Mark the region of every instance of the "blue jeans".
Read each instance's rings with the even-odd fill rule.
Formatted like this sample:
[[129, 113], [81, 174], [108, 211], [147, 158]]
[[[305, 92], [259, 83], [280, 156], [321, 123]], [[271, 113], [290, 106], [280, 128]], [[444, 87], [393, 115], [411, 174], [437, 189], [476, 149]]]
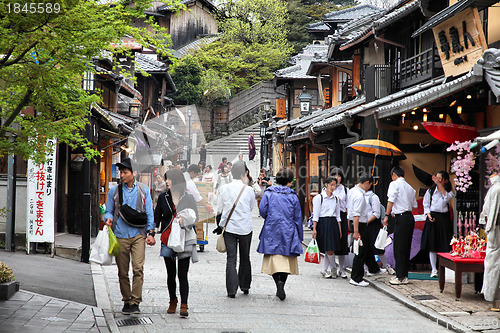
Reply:
[[[251, 289], [250, 288], [252, 277], [251, 272], [250, 253], [250, 249], [252, 237], [252, 232], [247, 235], [240, 235], [224, 231], [224, 239], [226, 244], [227, 252], [226, 275], [226, 287], [228, 295], [235, 295], [239, 287], [242, 291]], [[237, 256], [237, 247], [239, 244], [240, 260], [238, 271], [236, 270]]]

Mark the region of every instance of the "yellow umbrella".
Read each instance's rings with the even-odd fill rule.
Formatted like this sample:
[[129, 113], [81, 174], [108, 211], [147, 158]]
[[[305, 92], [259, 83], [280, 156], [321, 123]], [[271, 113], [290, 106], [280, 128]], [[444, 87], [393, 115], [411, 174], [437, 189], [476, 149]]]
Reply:
[[388, 142], [382, 140], [376, 139], [368, 139], [355, 142], [347, 147], [347, 152], [369, 157], [375, 157], [379, 156], [381, 158], [402, 160], [406, 159], [406, 157], [401, 150], [392, 144]]
[[346, 149], [347, 152], [369, 157], [374, 157], [372, 172], [372, 176], [374, 171], [375, 163], [377, 156], [383, 159], [393, 159], [402, 160], [406, 159], [406, 157], [401, 150], [392, 144], [388, 142], [382, 140], [376, 139], [368, 139], [364, 140], [361, 140], [349, 145]]

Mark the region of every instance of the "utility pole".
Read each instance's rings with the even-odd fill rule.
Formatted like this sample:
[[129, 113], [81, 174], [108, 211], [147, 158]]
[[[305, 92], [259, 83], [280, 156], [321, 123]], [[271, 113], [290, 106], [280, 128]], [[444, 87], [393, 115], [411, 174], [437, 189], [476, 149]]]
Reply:
[[8, 156], [8, 172], [7, 195], [7, 211], [5, 245], [5, 250], [9, 252], [15, 252], [15, 222], [16, 200], [16, 162], [15, 155], [12, 154]]

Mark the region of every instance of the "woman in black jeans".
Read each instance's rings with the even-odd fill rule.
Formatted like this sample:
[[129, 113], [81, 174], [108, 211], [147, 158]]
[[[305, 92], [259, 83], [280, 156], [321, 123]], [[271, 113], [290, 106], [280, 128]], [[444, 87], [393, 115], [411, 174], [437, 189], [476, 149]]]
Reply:
[[[160, 227], [161, 235], [161, 251], [160, 255], [164, 257], [167, 273], [167, 285], [170, 297], [169, 307], [167, 313], [172, 314], [176, 312], [178, 302], [176, 294], [176, 272], [178, 277], [181, 301], [180, 315], [183, 317], [188, 317], [187, 302], [189, 290], [188, 277], [188, 272], [191, 258], [193, 263], [198, 261], [196, 249], [196, 233], [194, 229], [194, 225], [198, 218], [198, 215], [196, 203], [192, 195], [186, 192], [186, 184], [184, 176], [181, 170], [177, 169], [172, 169], [166, 172], [165, 178], [168, 190], [160, 194], [154, 214], [156, 227]], [[185, 244], [183, 252], [175, 252], [167, 246], [172, 227], [172, 223], [179, 223], [181, 228], [185, 230]], [[178, 258], [178, 267], [176, 267], [176, 258]]]

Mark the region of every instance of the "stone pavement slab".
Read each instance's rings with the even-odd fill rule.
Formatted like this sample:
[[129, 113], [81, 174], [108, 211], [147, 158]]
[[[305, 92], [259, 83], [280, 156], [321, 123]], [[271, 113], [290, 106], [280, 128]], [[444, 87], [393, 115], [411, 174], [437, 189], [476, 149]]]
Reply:
[[109, 332], [106, 322], [98, 318], [103, 318], [101, 310], [91, 306], [74, 302], [37, 294], [28, 291], [20, 290], [10, 299], [6, 301], [0, 301], [0, 332], [24, 332], [28, 333], [33, 332], [49, 332], [53, 333], [58, 332]]
[[[299, 259], [299, 276], [290, 276], [285, 287], [287, 297], [285, 301], [281, 301], [275, 296], [276, 290], [272, 277], [261, 273], [262, 256], [256, 252], [258, 237], [263, 221], [254, 210], [254, 229], [251, 253], [253, 280], [249, 296], [239, 292], [234, 299], [227, 298], [225, 286], [225, 271], [226, 255], [219, 253], [215, 250], [216, 235], [209, 233], [205, 252], [199, 252], [200, 261], [190, 266], [189, 277], [190, 287], [189, 302], [189, 318], [182, 318], [177, 314], [166, 314], [169, 298], [166, 286], [166, 272], [163, 260], [159, 255], [159, 234], [156, 247], [147, 247], [143, 293], [143, 301], [140, 306], [142, 313], [136, 316], [124, 316], [120, 311], [123, 305], [119, 288], [116, 265], [93, 267], [92, 270], [107, 288], [108, 301], [115, 325], [108, 323], [112, 332], [173, 332], [181, 330], [186, 332], [346, 332], [446, 332], [445, 328], [406, 307], [390, 297], [371, 287], [364, 288], [352, 286], [344, 279], [325, 279], [320, 276], [320, 265], [305, 263], [302, 255]], [[118, 327], [117, 323], [130, 318], [139, 318], [150, 319], [152, 323]]]

